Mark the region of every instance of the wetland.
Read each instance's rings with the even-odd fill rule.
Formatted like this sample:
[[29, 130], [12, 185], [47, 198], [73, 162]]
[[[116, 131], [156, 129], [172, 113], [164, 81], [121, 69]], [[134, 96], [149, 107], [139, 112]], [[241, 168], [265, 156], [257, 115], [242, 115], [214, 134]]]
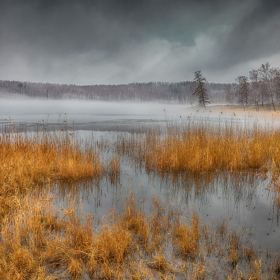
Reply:
[[0, 278], [5, 279], [280, 279], [280, 231], [279, 226], [280, 204], [280, 129], [278, 115], [228, 110], [224, 107], [210, 106], [205, 110], [185, 104], [134, 103], [102, 102], [67, 100], [2, 100], [0, 107], [1, 135], [0, 143], [1, 163], [1, 211]]

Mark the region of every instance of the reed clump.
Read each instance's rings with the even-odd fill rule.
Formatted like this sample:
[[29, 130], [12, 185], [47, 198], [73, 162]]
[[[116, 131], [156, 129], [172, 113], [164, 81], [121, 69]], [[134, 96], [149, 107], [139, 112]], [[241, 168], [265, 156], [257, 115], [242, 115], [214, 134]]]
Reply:
[[166, 129], [160, 129], [156, 127], [143, 134], [137, 134], [133, 135], [129, 138], [120, 139], [118, 145], [120, 152], [129, 156], [145, 167], [148, 172], [170, 172], [174, 173], [183, 171], [192, 173], [211, 172], [258, 171], [265, 175], [269, 170], [278, 173], [280, 165], [280, 130], [272, 127], [240, 123], [226, 122], [214, 123], [206, 120], [200, 122], [190, 121], [182, 124], [168, 123]]
[[256, 127], [248, 128], [245, 126], [228, 124], [218, 125], [207, 123], [189, 124], [179, 129], [173, 128], [169, 128], [164, 136], [151, 132], [145, 137], [145, 166], [147, 170], [154, 171], [172, 172], [185, 171], [193, 172], [226, 171], [244, 171], [264, 169], [271, 165], [272, 161], [278, 168], [280, 163], [280, 130], [274, 130]]
[[[2, 221], [0, 235], [0, 279], [8, 279], [142, 279], [176, 279], [180, 278], [189, 279], [211, 279], [218, 275], [225, 278], [236, 276], [236, 268], [238, 264], [238, 275], [248, 275], [248, 279], [256, 275], [260, 279], [274, 279], [279, 273], [277, 262], [265, 262], [265, 258], [261, 259], [259, 250], [258, 255], [252, 255], [252, 251], [247, 251], [247, 240], [243, 246], [241, 235], [226, 228], [222, 236], [204, 224], [199, 221], [195, 213], [191, 218], [182, 217], [177, 211], [163, 210], [163, 205], [156, 200], [152, 204], [150, 214], [146, 214], [137, 207], [133, 197], [128, 197], [126, 204], [119, 214], [112, 212], [105, 218], [101, 224], [91, 217], [77, 213], [75, 204], [62, 210], [55, 208], [51, 197], [45, 195], [38, 198], [34, 197], [26, 197], [20, 201], [20, 208], [16, 209], [14, 213]], [[205, 250], [207, 243], [209, 248]]]
[[181, 254], [183, 259], [188, 259], [186, 258], [190, 257], [194, 258], [197, 255], [198, 251], [198, 244], [200, 237], [200, 231], [198, 227], [198, 222], [199, 224], [198, 218], [196, 214], [193, 214], [192, 224], [191, 227], [186, 227], [182, 222], [178, 221], [176, 225], [174, 226], [172, 234], [173, 238], [173, 242], [175, 246], [176, 246], [179, 253], [180, 254]]
[[[31, 135], [25, 134], [3, 133], [0, 136], [0, 157], [1, 161], [0, 170], [0, 218], [3, 218], [10, 210], [18, 207], [18, 199], [20, 195], [24, 195], [30, 190], [42, 186], [50, 186], [55, 182], [73, 183], [93, 179], [99, 180], [102, 176], [105, 168], [101, 160], [98, 152], [92, 146], [84, 146], [82, 149], [80, 143], [72, 140], [67, 133], [40, 133]], [[116, 168], [114, 163], [114, 170], [111, 172], [120, 172]]]
[[3, 163], [0, 170], [2, 176], [8, 174], [2, 178], [3, 183], [11, 185], [16, 188], [20, 188], [33, 183], [44, 183], [50, 180], [54, 180], [77, 181], [83, 179], [91, 178], [94, 176], [100, 176], [103, 170], [103, 166], [98, 155], [92, 147], [87, 147], [82, 151], [78, 143], [76, 143], [67, 138], [61, 138], [61, 135], [51, 134], [39, 134], [29, 138], [28, 135], [12, 134], [2, 134], [0, 138], [0, 156]]

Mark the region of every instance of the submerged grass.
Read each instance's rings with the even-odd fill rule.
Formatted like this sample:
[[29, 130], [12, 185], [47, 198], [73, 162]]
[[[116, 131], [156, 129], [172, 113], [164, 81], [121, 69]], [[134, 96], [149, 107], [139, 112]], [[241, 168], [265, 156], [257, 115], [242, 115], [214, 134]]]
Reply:
[[146, 149], [145, 164], [147, 170], [167, 171], [176, 172], [180, 171], [199, 172], [207, 172], [212, 171], [216, 172], [225, 171], [235, 171], [266, 170], [270, 167], [279, 168], [280, 164], [280, 130], [270, 130], [258, 127], [248, 128], [241, 125], [239, 126], [230, 124], [220, 125], [214, 125], [206, 122], [202, 124], [191, 124], [180, 129], [168, 129], [165, 137], [158, 137], [157, 134], [151, 133], [147, 136], [145, 145]]
[[248, 248], [248, 241], [244, 238], [245, 234], [236, 232], [228, 229], [224, 229], [222, 238], [218, 231], [199, 221], [195, 213], [192, 218], [182, 216], [178, 211], [166, 209], [162, 211], [163, 206], [155, 199], [152, 204], [151, 213], [146, 215], [136, 207], [133, 196], [129, 196], [125, 206], [119, 214], [111, 213], [101, 224], [88, 216], [78, 215], [74, 204], [62, 212], [51, 205], [51, 198], [43, 195], [40, 199], [26, 198], [21, 201], [21, 206], [14, 214], [2, 222], [0, 236], [0, 279], [161, 279], [278, 279], [279, 269], [279, 260], [277, 256], [270, 261], [264, 258], [265, 254], [261, 255], [260, 250], [255, 251], [252, 246]]
[[145, 133], [139, 133], [127, 138], [119, 139], [118, 146], [120, 153], [134, 157], [141, 165], [145, 166], [147, 171], [164, 172], [171, 172], [175, 173], [180, 171], [195, 173], [207, 172], [242, 171], [256, 171], [266, 172], [270, 170], [278, 171], [280, 167], [280, 129], [257, 125], [228, 122], [222, 122], [214, 123], [206, 120], [201, 122], [190, 121], [180, 124], [168, 124], [166, 129], [162, 129], [157, 126]]
[[[23, 134], [9, 133], [2, 133], [0, 136], [0, 216], [1, 220], [12, 209], [17, 208], [20, 195], [25, 195], [28, 191], [33, 190], [42, 186], [46, 187], [56, 182], [71, 183], [85, 181], [91, 179], [100, 180], [107, 166], [101, 161], [99, 153], [92, 145], [83, 145], [78, 141], [74, 141], [71, 136], [66, 132], [52, 133]], [[117, 176], [119, 172], [119, 160], [113, 158], [109, 164], [110, 168], [110, 176]]]
[[[76, 204], [63, 210], [55, 208], [48, 194], [34, 195], [33, 190], [41, 186], [46, 187], [56, 182], [75, 183], [108, 175], [112, 184], [118, 180], [120, 172], [120, 157], [110, 158], [107, 165], [102, 162], [98, 151], [93, 147], [76, 142], [66, 133], [62, 134], [50, 133], [37, 134], [30, 136], [23, 134], [3, 133], [0, 137], [0, 218], [0, 279], [176, 279], [279, 279], [279, 256], [267, 257], [260, 250], [256, 251], [247, 238], [249, 234], [229, 230], [225, 221], [213, 228], [201, 222], [194, 212], [192, 217], [183, 216], [179, 211], [170, 209], [154, 198], [149, 214], [138, 208], [132, 196], [127, 197], [126, 203], [120, 213], [112, 211], [101, 223], [89, 216], [77, 215]], [[138, 138], [121, 139], [117, 146], [117, 151], [132, 156], [149, 171], [174, 172], [186, 171], [197, 174], [204, 172], [259, 170], [263, 173], [272, 170], [274, 181], [274, 189], [278, 190], [278, 171], [280, 167], [280, 131], [262, 129], [255, 127], [249, 129], [243, 126], [200, 124], [190, 123], [183, 128], [169, 127], [165, 135], [157, 128]]]

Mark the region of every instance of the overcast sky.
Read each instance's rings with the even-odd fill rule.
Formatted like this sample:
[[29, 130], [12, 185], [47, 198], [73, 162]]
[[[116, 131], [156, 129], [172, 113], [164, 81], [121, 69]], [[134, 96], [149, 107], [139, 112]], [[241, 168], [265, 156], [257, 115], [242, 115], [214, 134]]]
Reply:
[[108, 84], [157, 81], [179, 81], [192, 80], [194, 71], [200, 70], [209, 82], [233, 82], [238, 75], [248, 75], [249, 70], [259, 67], [262, 63], [269, 62], [275, 67], [280, 67], [280, 0], [134, 0], [0, 0], [0, 79], [43, 82], [86, 84]]

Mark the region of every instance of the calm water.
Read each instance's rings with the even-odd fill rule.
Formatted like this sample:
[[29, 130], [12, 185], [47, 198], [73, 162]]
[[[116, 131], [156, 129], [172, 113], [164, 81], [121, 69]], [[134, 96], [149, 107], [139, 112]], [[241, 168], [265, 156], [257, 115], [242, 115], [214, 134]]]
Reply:
[[[107, 178], [102, 179], [99, 185], [89, 185], [85, 188], [77, 186], [79, 198], [83, 201], [83, 211], [100, 218], [113, 208], [120, 210], [125, 203], [126, 196], [131, 193], [135, 196], [138, 206], [148, 212], [151, 199], [155, 197], [170, 207], [179, 208], [183, 213], [191, 215], [194, 209], [202, 220], [211, 224], [227, 219], [229, 228], [241, 229], [245, 227], [250, 229], [257, 246], [268, 247], [275, 252], [280, 251], [279, 211], [273, 207], [274, 194], [268, 190], [269, 180], [246, 174], [232, 178], [225, 174], [220, 176], [194, 178], [189, 174], [184, 174], [175, 180], [171, 178], [161, 178], [153, 174], [148, 174], [123, 160], [121, 167], [121, 174], [119, 180], [112, 182]], [[112, 144], [116, 141], [118, 135], [130, 133], [134, 130], [148, 127], [157, 123], [165, 125], [166, 121], [182, 121], [191, 119], [197, 121], [207, 119], [214, 122], [220, 121], [248, 122], [248, 119], [234, 118], [230, 115], [206, 112], [200, 109], [198, 112], [189, 105], [145, 103], [117, 103], [67, 100], [52, 101], [46, 100], [1, 100], [0, 105], [0, 120], [3, 130], [6, 124], [13, 124], [20, 130], [34, 130], [47, 124], [47, 129], [61, 128], [67, 124], [70, 129], [76, 130], [79, 137], [91, 141], [107, 141]], [[61, 193], [59, 199], [60, 206], [64, 207], [65, 192]], [[111, 152], [103, 155], [105, 161], [110, 157]]]

